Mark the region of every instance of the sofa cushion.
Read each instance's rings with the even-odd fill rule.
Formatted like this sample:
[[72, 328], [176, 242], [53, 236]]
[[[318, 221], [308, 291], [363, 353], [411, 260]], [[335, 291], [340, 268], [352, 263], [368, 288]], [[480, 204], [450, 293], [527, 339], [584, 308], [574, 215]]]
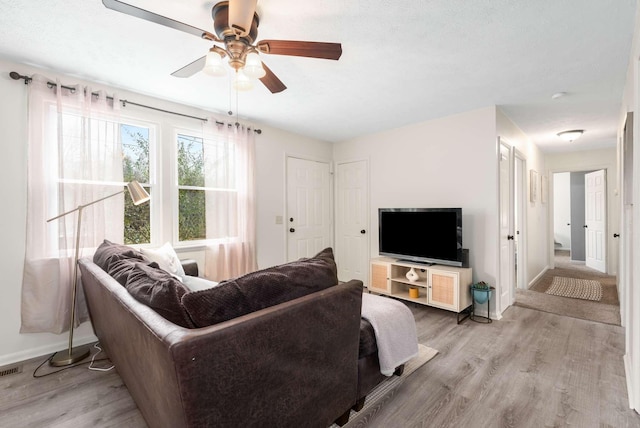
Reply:
[[184, 269], [176, 253], [171, 244], [168, 242], [161, 247], [154, 249], [147, 249], [145, 248], [141, 249], [141, 253], [148, 259], [158, 264], [160, 268], [170, 273], [181, 281], [184, 281], [185, 275]]
[[128, 276], [125, 286], [131, 295], [137, 300], [153, 309], [162, 316], [173, 323], [183, 327], [192, 328], [193, 326], [181, 303], [181, 298], [188, 290], [182, 283], [167, 272], [159, 268], [156, 262], [146, 263], [137, 262]]
[[106, 272], [108, 272], [108, 267], [113, 257], [117, 256], [121, 258], [129, 258], [142, 261], [145, 260], [143, 255], [138, 251], [128, 246], [113, 243], [105, 239], [104, 242], [97, 248], [93, 258], [94, 263], [101, 267]]
[[136, 258], [132, 258], [118, 254], [114, 254], [116, 255], [111, 256], [107, 268], [106, 272], [122, 285], [125, 286], [127, 280], [130, 273], [134, 268], [136, 263], [140, 263], [142, 261]]
[[336, 266], [331, 248], [327, 248], [312, 258], [304, 259], [254, 272], [237, 278], [220, 282], [216, 287], [200, 291], [186, 293], [182, 298], [182, 302], [193, 323], [197, 327], [203, 327], [221, 322], [310, 294], [335, 285], [338, 283]]

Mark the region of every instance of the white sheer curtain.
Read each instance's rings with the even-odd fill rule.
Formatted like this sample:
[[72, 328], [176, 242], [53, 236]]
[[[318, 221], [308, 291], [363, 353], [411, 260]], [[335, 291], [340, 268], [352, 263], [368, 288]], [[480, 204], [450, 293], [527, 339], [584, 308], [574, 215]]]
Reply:
[[[256, 270], [256, 225], [255, 188], [255, 138], [253, 130], [237, 124], [229, 126], [224, 124], [208, 130], [205, 140], [204, 155], [205, 162], [206, 212], [206, 237], [212, 243], [207, 246], [205, 252], [205, 276], [212, 280], [219, 281], [231, 278]], [[215, 124], [215, 119], [208, 122]]]
[[[22, 288], [21, 333], [38, 332], [61, 333], [69, 329], [74, 252], [76, 236], [77, 212], [48, 223], [47, 219], [123, 189], [123, 169], [117, 112], [119, 104], [116, 95], [113, 101], [107, 100], [105, 94], [91, 95], [91, 88], [78, 86], [71, 90], [62, 88], [60, 84], [50, 88], [45, 77], [36, 75], [29, 85], [28, 110], [28, 140], [27, 237]], [[124, 236], [124, 197], [118, 196], [87, 208], [82, 214], [81, 248], [95, 248], [104, 238], [122, 243]], [[88, 318], [81, 287], [78, 291], [77, 319], [79, 323]]]

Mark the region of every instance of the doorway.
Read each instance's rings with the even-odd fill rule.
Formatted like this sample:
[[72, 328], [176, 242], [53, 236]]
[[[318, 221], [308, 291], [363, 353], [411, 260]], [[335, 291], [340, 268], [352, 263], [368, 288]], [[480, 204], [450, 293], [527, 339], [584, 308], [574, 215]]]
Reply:
[[336, 173], [336, 262], [338, 270], [338, 279], [344, 281], [357, 279], [368, 285], [368, 278], [370, 255], [369, 200], [369, 190], [368, 161], [364, 160], [337, 162]]
[[[526, 227], [527, 193], [526, 158], [519, 150], [514, 149], [514, 195], [515, 207], [514, 211], [515, 243], [515, 280], [514, 289], [526, 289], [528, 286], [526, 279], [527, 278], [526, 271]], [[512, 302], [515, 302], [515, 292], [512, 297]]]
[[571, 262], [585, 265], [602, 273], [606, 273], [606, 257], [607, 253], [606, 226], [607, 211], [606, 190], [606, 170], [591, 171], [559, 172], [553, 174], [553, 229], [554, 251], [563, 258], [568, 257]]

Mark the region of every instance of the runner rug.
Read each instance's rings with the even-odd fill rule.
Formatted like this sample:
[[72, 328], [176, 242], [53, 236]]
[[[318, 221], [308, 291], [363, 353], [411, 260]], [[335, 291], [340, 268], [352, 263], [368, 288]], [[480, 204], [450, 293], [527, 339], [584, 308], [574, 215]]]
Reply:
[[558, 296], [581, 299], [585, 300], [598, 301], [602, 300], [602, 286], [599, 281], [554, 276], [551, 286], [545, 291], [545, 293]]
[[[351, 415], [349, 421], [343, 428], [365, 427], [376, 415], [395, 395], [397, 389], [410, 375], [437, 355], [438, 351], [425, 345], [419, 344], [419, 355], [405, 364], [404, 373], [400, 376], [391, 376], [382, 382], [367, 395], [364, 406], [359, 412], [351, 411]], [[339, 425], [333, 424], [330, 428], [337, 428]]]

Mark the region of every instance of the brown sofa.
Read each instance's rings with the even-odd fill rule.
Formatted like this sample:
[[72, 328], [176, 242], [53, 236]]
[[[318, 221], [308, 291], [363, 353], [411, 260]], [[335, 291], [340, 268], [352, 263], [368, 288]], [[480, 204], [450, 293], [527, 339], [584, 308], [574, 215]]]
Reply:
[[179, 326], [164, 318], [148, 306], [137, 301], [121, 284], [89, 259], [79, 261], [84, 291], [95, 333], [116, 368], [150, 427], [248, 427], [255, 426], [302, 427], [327, 427], [355, 405], [359, 395], [358, 363], [362, 285], [361, 281], [350, 281], [289, 301], [210, 326], [192, 329]]

